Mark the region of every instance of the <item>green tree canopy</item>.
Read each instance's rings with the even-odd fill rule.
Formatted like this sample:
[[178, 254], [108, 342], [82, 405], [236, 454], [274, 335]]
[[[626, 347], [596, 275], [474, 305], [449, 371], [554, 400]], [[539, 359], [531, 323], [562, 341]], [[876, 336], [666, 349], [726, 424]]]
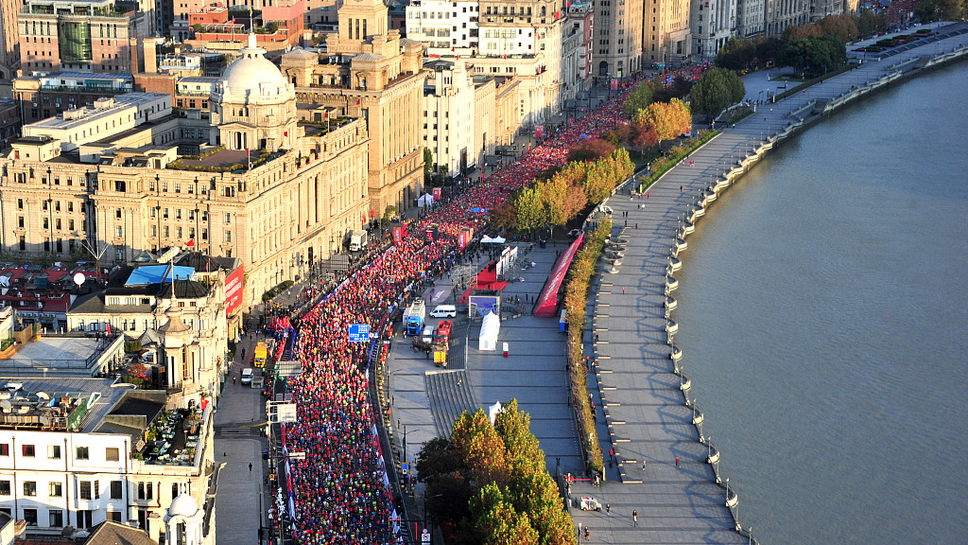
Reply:
[[424, 173], [425, 177], [430, 175], [432, 171], [433, 167], [433, 154], [430, 149], [425, 147], [423, 151], [424, 169]]
[[623, 110], [628, 117], [633, 117], [639, 110], [643, 110], [652, 103], [655, 90], [654, 85], [652, 81], [640, 81], [629, 94], [626, 100], [623, 104]]
[[489, 483], [482, 488], [477, 496], [472, 499], [470, 507], [471, 515], [481, 543], [485, 545], [539, 545], [539, 534], [532, 526], [527, 514], [517, 512], [511, 503], [505, 500], [504, 496], [499, 487], [493, 483]]
[[778, 64], [785, 66], [792, 66], [800, 74], [805, 73], [822, 74], [840, 67], [846, 63], [846, 49], [845, 44], [832, 38], [824, 37], [807, 37], [793, 40], [784, 44], [780, 50], [777, 59]]
[[746, 92], [745, 86], [742, 80], [734, 71], [718, 67], [714, 67], [702, 73], [697, 83], [693, 86], [690, 98], [690, 107], [696, 112], [712, 118], [729, 106], [742, 100]]

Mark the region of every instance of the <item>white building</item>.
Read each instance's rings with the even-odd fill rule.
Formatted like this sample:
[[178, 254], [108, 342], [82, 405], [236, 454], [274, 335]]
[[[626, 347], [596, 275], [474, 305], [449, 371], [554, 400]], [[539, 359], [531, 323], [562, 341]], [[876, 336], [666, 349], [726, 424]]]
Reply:
[[476, 55], [479, 49], [478, 24], [478, 2], [463, 0], [456, 2], [433, 0], [414, 0], [406, 8], [406, 17], [407, 37], [420, 42], [424, 45], [429, 57], [466, 56]]
[[710, 60], [715, 57], [731, 36], [735, 35], [737, 28], [737, 0], [694, 0], [692, 10], [690, 23], [694, 41], [693, 54], [698, 56], [702, 59]]
[[58, 142], [62, 151], [67, 152], [77, 149], [85, 143], [107, 139], [128, 131], [144, 123], [165, 118], [171, 115], [172, 97], [166, 94], [133, 92], [110, 98], [103, 98], [95, 101], [94, 106], [65, 111], [57, 117], [53, 117], [25, 126], [23, 130], [26, 137], [48, 137]]
[[477, 130], [475, 126], [475, 84], [472, 77], [466, 70], [464, 60], [450, 61], [438, 60], [426, 64], [425, 68], [432, 70], [428, 75], [423, 98], [424, 119], [423, 132], [424, 145], [433, 153], [436, 172], [442, 175], [455, 176], [464, 172], [468, 167], [476, 164], [474, 137]]
[[[115, 385], [113, 379], [29, 379], [3, 389], [0, 404], [0, 510], [27, 524], [29, 533], [60, 535], [67, 526], [84, 531], [108, 520], [141, 527], [156, 541], [163, 539], [166, 509], [179, 494], [188, 493], [198, 505], [204, 505], [213, 468], [212, 404], [168, 411], [165, 391], [130, 390], [126, 385]], [[205, 509], [205, 544], [214, 544], [214, 509]]]
[[737, 25], [736, 35], [740, 37], [747, 38], [763, 33], [765, 30], [765, 0], [737, 0], [736, 14], [737, 20]]

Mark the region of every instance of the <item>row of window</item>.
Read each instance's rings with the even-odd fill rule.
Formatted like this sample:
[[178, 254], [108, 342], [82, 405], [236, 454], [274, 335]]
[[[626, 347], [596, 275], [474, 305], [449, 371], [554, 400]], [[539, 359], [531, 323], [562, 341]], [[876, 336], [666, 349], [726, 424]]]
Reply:
[[[86, 500], [92, 500], [100, 498], [100, 482], [97, 480], [90, 481], [86, 480], [82, 480], [78, 482], [78, 498]], [[64, 485], [62, 482], [49, 482], [47, 498], [62, 498]], [[114, 481], [110, 481], [110, 499], [123, 499], [123, 482], [119, 480]], [[23, 497], [38, 497], [37, 481], [23, 481]], [[0, 480], [0, 496], [10, 496], [12, 492], [10, 480]]]
[[[120, 452], [118, 447], [107, 447], [105, 450], [105, 456], [104, 460], [108, 462], [118, 462], [120, 459]], [[75, 453], [75, 460], [90, 460], [90, 447], [84, 446], [77, 446]], [[47, 445], [47, 459], [61, 459], [61, 445]], [[31, 444], [23, 444], [21, 447], [22, 456], [28, 458], [36, 458], [36, 446]], [[6, 443], [0, 443], [0, 457], [10, 457], [10, 444]]]
[[[78, 498], [86, 500], [92, 500], [99, 499], [101, 495], [100, 481], [96, 479], [78, 481]], [[155, 499], [155, 487], [153, 482], [139, 482], [137, 490], [137, 501], [151, 501]], [[112, 480], [109, 485], [109, 499], [123, 499], [124, 482], [120, 480]], [[64, 482], [48, 482], [48, 498], [63, 498]], [[23, 497], [37, 497], [38, 493], [37, 481], [23, 481]], [[0, 479], [0, 496], [12, 496], [11, 480]], [[180, 483], [171, 483], [172, 498], [177, 497], [180, 491]]]
[[[61, 528], [65, 526], [64, 511], [59, 509], [48, 509], [48, 527], [55, 528]], [[77, 510], [77, 528], [84, 529], [88, 529], [92, 527], [93, 512], [89, 510]], [[38, 515], [38, 509], [34, 508], [24, 508], [22, 511], [22, 518], [28, 526], [39, 526]], [[121, 522], [121, 512], [114, 512], [108, 511], [107, 518], [115, 522]], [[10, 508], [0, 508], [0, 510], [13, 517], [12, 513]]]

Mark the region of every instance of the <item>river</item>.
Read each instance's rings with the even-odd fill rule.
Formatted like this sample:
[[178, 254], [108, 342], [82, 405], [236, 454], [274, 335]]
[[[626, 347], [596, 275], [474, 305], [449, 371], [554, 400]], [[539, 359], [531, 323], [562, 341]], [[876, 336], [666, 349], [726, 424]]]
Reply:
[[681, 325], [677, 339], [695, 399], [705, 415], [704, 431], [723, 454], [722, 471], [739, 494], [739, 521], [763, 544], [968, 544], [968, 486], [965, 460], [968, 438], [968, 184], [968, 63], [962, 62], [902, 83], [853, 105], [782, 144], [718, 200], [700, 221], [684, 255], [675, 317]]

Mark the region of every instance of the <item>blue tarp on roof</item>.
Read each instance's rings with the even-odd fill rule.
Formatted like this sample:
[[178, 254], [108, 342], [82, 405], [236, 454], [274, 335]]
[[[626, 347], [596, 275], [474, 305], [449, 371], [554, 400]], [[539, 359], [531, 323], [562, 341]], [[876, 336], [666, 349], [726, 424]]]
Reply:
[[[141, 267], [133, 270], [124, 286], [133, 285], [144, 285], [157, 284], [171, 281], [171, 273], [167, 265], [156, 265]], [[174, 266], [174, 277], [182, 280], [195, 279], [195, 269], [191, 267]]]

